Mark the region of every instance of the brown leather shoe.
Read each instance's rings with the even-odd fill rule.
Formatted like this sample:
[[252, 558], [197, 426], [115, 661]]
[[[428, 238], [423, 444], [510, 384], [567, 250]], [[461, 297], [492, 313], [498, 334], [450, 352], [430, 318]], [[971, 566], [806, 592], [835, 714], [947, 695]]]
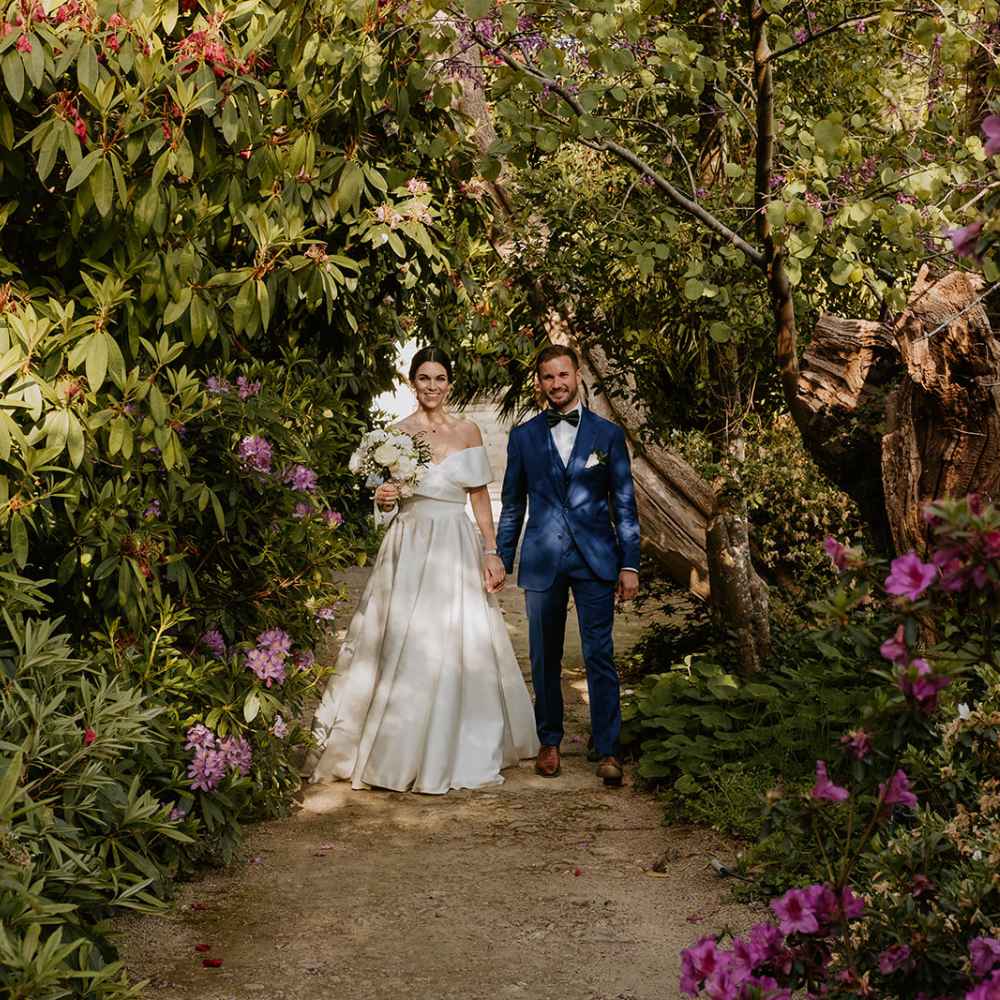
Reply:
[[549, 778], [554, 778], [560, 774], [560, 755], [558, 747], [545, 745], [541, 747], [536, 759], [534, 771], [541, 776]]
[[623, 769], [618, 759], [612, 756], [607, 756], [602, 758], [596, 770], [597, 776], [601, 778], [606, 786], [621, 786], [623, 782]]

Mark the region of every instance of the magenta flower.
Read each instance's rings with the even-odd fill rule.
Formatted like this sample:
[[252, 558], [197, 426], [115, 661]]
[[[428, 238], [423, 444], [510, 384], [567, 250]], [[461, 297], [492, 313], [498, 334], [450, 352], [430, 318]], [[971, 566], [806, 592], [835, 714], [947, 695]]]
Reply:
[[899, 945], [893, 945], [883, 951], [879, 956], [879, 970], [884, 975], [888, 975], [896, 971], [905, 965], [909, 960], [911, 951], [908, 945], [897, 944]]
[[991, 975], [990, 979], [981, 983], [965, 995], [965, 1000], [1000, 1000], [1000, 969]]
[[338, 511], [327, 510], [323, 512], [323, 518], [327, 526], [332, 529], [336, 529], [344, 523], [344, 516]]
[[239, 454], [244, 466], [255, 471], [266, 474], [271, 472], [272, 450], [270, 444], [263, 438], [259, 436], [245, 436], [241, 441], [239, 447]]
[[930, 713], [936, 710], [938, 703], [938, 693], [951, 683], [951, 677], [933, 673], [927, 661], [922, 658], [917, 658], [906, 668], [901, 671], [898, 680], [898, 685], [906, 697], [916, 702], [922, 711]]
[[303, 501], [295, 503], [292, 514], [293, 518], [301, 520], [309, 518], [315, 513], [315, 508], [311, 503]]
[[271, 687], [273, 683], [282, 683], [285, 678], [284, 655], [265, 648], [255, 648], [248, 652], [246, 658], [246, 666], [251, 670], [264, 682], [267, 687]]
[[850, 796], [847, 789], [832, 782], [828, 775], [826, 761], [816, 760], [816, 781], [810, 793], [812, 798], [823, 801], [838, 802], [844, 801]]
[[762, 922], [752, 926], [749, 933], [750, 944], [754, 954], [758, 956], [758, 965], [766, 964], [775, 960], [785, 951], [785, 941], [784, 936], [778, 927], [770, 923]]
[[718, 951], [716, 939], [710, 936], [701, 938], [694, 946], [682, 951], [680, 987], [681, 991], [696, 997], [703, 982], [726, 964], [728, 956]]
[[844, 918], [848, 920], [860, 918], [864, 914], [865, 904], [864, 899], [856, 895], [849, 886], [845, 886], [841, 891], [840, 898], [840, 908]]
[[311, 669], [315, 665], [316, 659], [315, 654], [310, 650], [306, 650], [296, 655], [294, 659], [294, 663], [298, 670], [302, 671]]
[[335, 617], [335, 606], [326, 606], [317, 610], [316, 614], [316, 618], [321, 621], [332, 621]]
[[945, 235], [951, 240], [954, 252], [960, 256], [977, 258], [976, 248], [983, 225], [980, 220], [964, 227], [954, 228], [946, 231]]
[[1000, 531], [994, 530], [983, 534], [982, 538], [983, 554], [985, 558], [992, 560], [1000, 558]]
[[311, 492], [315, 490], [317, 483], [317, 474], [312, 469], [297, 463], [285, 471], [284, 482], [291, 486], [293, 490], [301, 492]]
[[246, 377], [241, 375], [236, 380], [238, 395], [241, 400], [245, 400], [250, 397], [258, 395], [262, 387], [262, 383], [258, 382], [249, 382]]
[[812, 908], [809, 894], [803, 889], [791, 889], [781, 897], [771, 902], [770, 907], [778, 918], [780, 930], [786, 935], [794, 933], [812, 934], [818, 932], [819, 926], [815, 913]]
[[200, 748], [211, 749], [215, 749], [216, 745], [216, 737], [207, 727], [200, 723], [191, 727], [188, 731], [186, 735], [185, 749], [196, 749]]
[[878, 793], [884, 806], [900, 805], [907, 808], [917, 808], [917, 798], [910, 788], [908, 778], [903, 770], [899, 768], [887, 783], [881, 783], [878, 787]]
[[808, 39], [808, 31], [804, 28], [798, 28], [793, 33], [793, 39], [798, 44], [802, 44]]
[[279, 739], [283, 739], [287, 736], [288, 728], [287, 724], [280, 714], [275, 717], [274, 723], [272, 724], [271, 731], [274, 736]]
[[969, 952], [972, 963], [972, 973], [978, 977], [983, 977], [992, 971], [996, 965], [1000, 963], [1000, 938], [982, 936], [972, 940], [969, 944]]
[[161, 505], [159, 499], [153, 499], [148, 505], [144, 511], [143, 514], [144, 519], [150, 520], [159, 518], [161, 514]]
[[227, 379], [214, 376], [210, 376], [205, 383], [207, 392], [214, 395], [225, 395], [229, 393], [232, 387]]
[[937, 574], [937, 569], [932, 565], [923, 563], [913, 551], [893, 560], [890, 567], [890, 573], [885, 582], [885, 589], [891, 594], [905, 597], [915, 602], [928, 588], [933, 582]]
[[965, 588], [967, 581], [967, 575], [963, 549], [956, 547], [950, 547], [936, 550], [932, 555], [931, 560], [940, 573], [940, 587], [949, 592], [960, 592]]
[[862, 729], [853, 730], [841, 737], [841, 743], [847, 752], [851, 754], [856, 760], [864, 760], [872, 753], [871, 737], [869, 733]]
[[981, 128], [987, 140], [984, 145], [984, 150], [987, 155], [994, 155], [1000, 152], [1000, 115], [989, 115], [982, 123]]
[[905, 639], [905, 632], [904, 625], [900, 624], [892, 637], [884, 641], [880, 647], [880, 652], [882, 656], [894, 663], [905, 663], [908, 655], [908, 649]]
[[745, 979], [750, 976], [761, 962], [762, 957], [750, 938], [734, 938], [728, 967], [739, 979]]
[[824, 546], [824, 550], [831, 560], [833, 565], [838, 572], [843, 572], [849, 567], [849, 549], [831, 536], [829, 536], [825, 539]]

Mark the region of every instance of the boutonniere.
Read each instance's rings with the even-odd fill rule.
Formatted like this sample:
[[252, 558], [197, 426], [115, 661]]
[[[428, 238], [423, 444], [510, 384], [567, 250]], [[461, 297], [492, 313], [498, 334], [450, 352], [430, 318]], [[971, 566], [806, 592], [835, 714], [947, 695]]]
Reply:
[[585, 469], [589, 469], [601, 465], [607, 464], [608, 458], [608, 454], [600, 450], [596, 450], [590, 454], [585, 465]]

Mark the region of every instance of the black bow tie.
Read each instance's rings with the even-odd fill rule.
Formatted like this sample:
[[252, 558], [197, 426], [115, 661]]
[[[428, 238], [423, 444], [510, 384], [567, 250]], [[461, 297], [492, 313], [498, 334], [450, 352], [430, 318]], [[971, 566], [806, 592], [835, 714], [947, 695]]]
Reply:
[[574, 427], [578, 426], [580, 419], [580, 411], [577, 409], [567, 413], [562, 413], [555, 409], [550, 408], [545, 411], [546, 420], [550, 428], [554, 427], [561, 421], [565, 421]]

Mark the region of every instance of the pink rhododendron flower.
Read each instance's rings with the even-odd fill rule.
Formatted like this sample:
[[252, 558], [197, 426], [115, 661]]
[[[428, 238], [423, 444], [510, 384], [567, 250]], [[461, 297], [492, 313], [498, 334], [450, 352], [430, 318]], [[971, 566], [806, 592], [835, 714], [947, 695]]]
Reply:
[[299, 501], [293, 506], [292, 517], [296, 519], [302, 520], [310, 518], [315, 512], [315, 508], [311, 503], [304, 501]]
[[221, 741], [219, 749], [225, 760], [226, 766], [236, 771], [242, 776], [246, 777], [250, 773], [252, 762], [252, 750], [248, 741], [243, 737], [236, 738], [231, 737]]
[[311, 492], [315, 490], [317, 483], [317, 474], [311, 469], [300, 464], [292, 465], [285, 473], [284, 482], [294, 490], [300, 492]]
[[316, 659], [315, 655], [311, 650], [307, 650], [300, 653], [295, 656], [294, 661], [295, 666], [301, 671], [310, 669], [315, 665]]
[[850, 796], [847, 789], [832, 782], [828, 775], [826, 761], [816, 760], [816, 781], [810, 793], [813, 799], [834, 802], [843, 802]]
[[932, 555], [931, 560], [940, 573], [940, 587], [949, 592], [959, 592], [965, 588], [967, 582], [966, 565], [963, 558], [965, 554], [960, 548], [950, 547], [935, 551]]
[[226, 653], [226, 646], [224, 637], [218, 629], [210, 629], [203, 634], [199, 640], [200, 644], [210, 652], [217, 658], [221, 659], [225, 657]]
[[1000, 963], [1000, 939], [993, 937], [982, 936], [972, 940], [969, 944], [969, 952], [972, 963], [972, 973], [978, 977], [985, 976], [993, 970], [996, 965]]
[[287, 654], [291, 648], [291, 638], [284, 630], [275, 628], [266, 631], [257, 636], [257, 642], [258, 645], [269, 649], [282, 655]]
[[930, 587], [937, 575], [937, 570], [933, 565], [923, 563], [913, 551], [893, 560], [890, 567], [890, 573], [885, 582], [885, 589], [891, 594], [904, 597], [915, 602]]
[[1000, 152], [1000, 115], [989, 115], [983, 121], [981, 127], [983, 133], [986, 138], [984, 149], [987, 155], [994, 155]]
[[786, 935], [794, 933], [812, 934], [818, 931], [819, 925], [811, 904], [810, 895], [803, 889], [791, 889], [778, 899], [771, 901], [770, 907], [778, 918], [780, 930]]
[[954, 228], [946, 231], [945, 235], [951, 240], [954, 252], [960, 256], [976, 258], [975, 250], [983, 225], [980, 220], [964, 227]]
[[840, 572], [845, 571], [849, 565], [849, 551], [846, 547], [831, 536], [825, 538], [824, 549], [826, 553], [830, 558], [835, 568]]
[[1000, 1000], [1000, 971], [992, 973], [990, 979], [981, 983], [965, 995], [965, 1000]]
[[272, 450], [270, 445], [263, 437], [247, 435], [241, 440], [239, 448], [240, 457], [246, 467], [265, 474], [271, 471]]
[[899, 768], [887, 783], [881, 783], [878, 788], [878, 793], [883, 802], [884, 806], [900, 805], [909, 808], [917, 808], [917, 798], [910, 788], [908, 778], [903, 770]]
[[195, 790], [210, 791], [214, 790], [225, 775], [226, 765], [226, 756], [218, 750], [200, 746], [195, 749], [194, 758], [188, 769], [191, 788]]
[[988, 559], [996, 559], [1000, 558], [1000, 531], [995, 530], [982, 534], [982, 543], [983, 555]]
[[863, 898], [856, 895], [849, 886], [845, 886], [841, 891], [840, 896], [840, 908], [844, 918], [848, 920], [857, 919], [863, 915], [865, 908], [865, 902]]
[[887, 975], [896, 971], [905, 965], [908, 961], [910, 957], [910, 949], [908, 945], [899, 944], [893, 945], [883, 951], [879, 956], [879, 969], [882, 974]]
[[236, 382], [238, 395], [241, 400], [245, 400], [260, 393], [262, 386], [262, 382], [251, 382], [243, 375], [237, 377]]
[[921, 657], [911, 661], [909, 666], [901, 671], [898, 681], [898, 685], [906, 697], [916, 702], [922, 711], [929, 713], [937, 709], [939, 691], [951, 683], [951, 677], [933, 673], [927, 661]]
[[216, 745], [216, 737], [207, 727], [200, 723], [191, 727], [186, 734], [185, 748], [190, 749], [205, 748], [214, 749]]
[[884, 641], [880, 647], [880, 652], [882, 656], [894, 663], [904, 663], [908, 655], [908, 648], [905, 639], [905, 630], [904, 625], [900, 624], [892, 637]]
[[286, 737], [288, 730], [287, 724], [280, 714], [275, 717], [274, 723], [272, 724], [271, 731], [274, 736], [279, 739], [283, 739]]
[[871, 738], [869, 733], [862, 729], [858, 729], [849, 732], [842, 737], [840, 742], [850, 754], [858, 760], [865, 760], [872, 752]]
[[327, 510], [323, 512], [323, 518], [327, 526], [333, 529], [336, 529], [344, 523], [344, 516], [338, 511]]
[[248, 652], [246, 658], [246, 666], [251, 670], [264, 682], [267, 687], [271, 687], [273, 683], [282, 683], [285, 678], [285, 672], [284, 655], [265, 648], [255, 648]]
[[716, 938], [708, 936], [701, 939], [694, 945], [682, 951], [680, 987], [681, 991], [692, 996], [696, 996], [701, 986], [708, 977], [714, 974], [727, 963], [727, 955], [718, 951]]
[[749, 933], [751, 947], [758, 958], [758, 964], [765, 964], [773, 962], [785, 951], [785, 941], [784, 936], [778, 927], [770, 923], [762, 922], [752, 926]]
[[32, 42], [26, 34], [21, 34], [16, 43], [16, 48], [18, 52], [27, 53], [32, 53]]

